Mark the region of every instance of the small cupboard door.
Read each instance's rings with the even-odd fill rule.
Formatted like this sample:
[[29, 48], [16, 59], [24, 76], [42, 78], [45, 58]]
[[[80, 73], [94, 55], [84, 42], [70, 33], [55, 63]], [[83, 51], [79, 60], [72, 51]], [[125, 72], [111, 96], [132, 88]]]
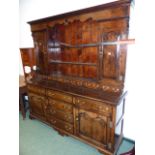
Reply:
[[107, 116], [100, 115], [96, 113], [91, 112], [80, 109], [79, 109], [76, 115], [76, 128], [77, 126], [76, 133], [77, 133], [79, 137], [81, 137], [86, 140], [97, 145], [105, 148], [106, 146], [107, 148], [107, 141], [109, 133], [108, 128], [108, 122], [109, 120]]
[[42, 96], [37, 95], [32, 93], [29, 93], [30, 108], [31, 112], [32, 113], [37, 115], [38, 116], [43, 117], [44, 115], [44, 111], [46, 104], [47, 103], [45, 98]]

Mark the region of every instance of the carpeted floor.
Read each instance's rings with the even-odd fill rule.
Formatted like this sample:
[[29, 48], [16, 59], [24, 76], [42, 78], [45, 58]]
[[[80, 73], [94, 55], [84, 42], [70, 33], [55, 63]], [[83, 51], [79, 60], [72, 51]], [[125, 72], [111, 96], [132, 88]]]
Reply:
[[[19, 155], [101, 155], [97, 150], [93, 148], [88, 145], [70, 137], [66, 136], [60, 136], [55, 130], [39, 121], [35, 120], [31, 120], [27, 117], [24, 121], [21, 116], [23, 115], [19, 114]], [[133, 147], [133, 144], [127, 141], [123, 141], [123, 142], [119, 149], [118, 154], [118, 155], [123, 152], [125, 152], [129, 150]]]

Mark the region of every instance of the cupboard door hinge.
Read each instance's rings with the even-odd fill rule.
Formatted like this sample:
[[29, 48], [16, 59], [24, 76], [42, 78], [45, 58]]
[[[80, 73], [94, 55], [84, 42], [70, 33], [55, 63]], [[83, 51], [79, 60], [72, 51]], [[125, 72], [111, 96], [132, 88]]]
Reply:
[[111, 120], [109, 123], [109, 128], [113, 128], [113, 122]]

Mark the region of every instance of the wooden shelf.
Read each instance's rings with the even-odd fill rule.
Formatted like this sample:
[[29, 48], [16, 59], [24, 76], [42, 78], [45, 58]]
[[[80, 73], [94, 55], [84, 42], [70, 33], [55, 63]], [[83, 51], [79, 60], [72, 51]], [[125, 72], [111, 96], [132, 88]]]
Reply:
[[62, 46], [70, 48], [81, 48], [90, 47], [94, 47], [108, 45], [121, 45], [134, 44], [135, 40], [136, 39], [125, 39], [127, 40], [122, 40], [110, 41], [102, 42], [92, 43], [84, 44], [74, 45], [66, 43], [61, 42], [55, 43], [54, 42], [51, 46], [49, 43], [48, 47], [51, 48], [60, 48], [60, 46]]
[[52, 64], [64, 64], [77, 65], [84, 65], [93, 66], [97, 66], [97, 64], [95, 63], [90, 63], [76, 62], [69, 62], [59, 61], [55, 61], [53, 60], [49, 62]]

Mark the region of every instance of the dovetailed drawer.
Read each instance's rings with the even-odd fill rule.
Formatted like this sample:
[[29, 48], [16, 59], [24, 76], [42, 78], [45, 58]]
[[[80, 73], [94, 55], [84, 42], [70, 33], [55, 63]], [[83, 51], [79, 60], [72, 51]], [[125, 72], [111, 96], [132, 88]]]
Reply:
[[45, 90], [46, 89], [35, 86], [29, 85], [27, 86], [28, 90], [28, 91], [36, 93], [43, 95], [45, 95]]
[[51, 116], [47, 118], [48, 122], [56, 127], [57, 127], [71, 133], [73, 133], [73, 125], [72, 125], [61, 120], [57, 119], [54, 117]]
[[50, 99], [49, 100], [49, 106], [50, 106], [59, 110], [69, 113], [73, 113], [73, 106], [70, 104], [68, 104], [64, 102], [56, 100]]
[[47, 111], [47, 115], [56, 117], [57, 118], [64, 121], [71, 123], [73, 123], [73, 114], [68, 113], [64, 113], [64, 111], [60, 111], [52, 107], [48, 107]]
[[52, 90], [48, 90], [47, 93], [48, 96], [54, 98], [52, 99], [56, 99], [70, 103], [72, 103], [72, 96], [71, 96], [67, 94], [61, 93], [57, 91]]
[[103, 114], [103, 113], [108, 115], [111, 114], [112, 110], [112, 107], [108, 105], [105, 103], [96, 101], [83, 98], [78, 97], [75, 99], [75, 103], [77, 107], [87, 110], [95, 112], [102, 114]]
[[31, 101], [35, 103], [42, 103], [43, 102], [44, 104], [45, 100], [45, 97], [38, 95], [37, 95], [33, 93], [28, 93], [28, 95]]

